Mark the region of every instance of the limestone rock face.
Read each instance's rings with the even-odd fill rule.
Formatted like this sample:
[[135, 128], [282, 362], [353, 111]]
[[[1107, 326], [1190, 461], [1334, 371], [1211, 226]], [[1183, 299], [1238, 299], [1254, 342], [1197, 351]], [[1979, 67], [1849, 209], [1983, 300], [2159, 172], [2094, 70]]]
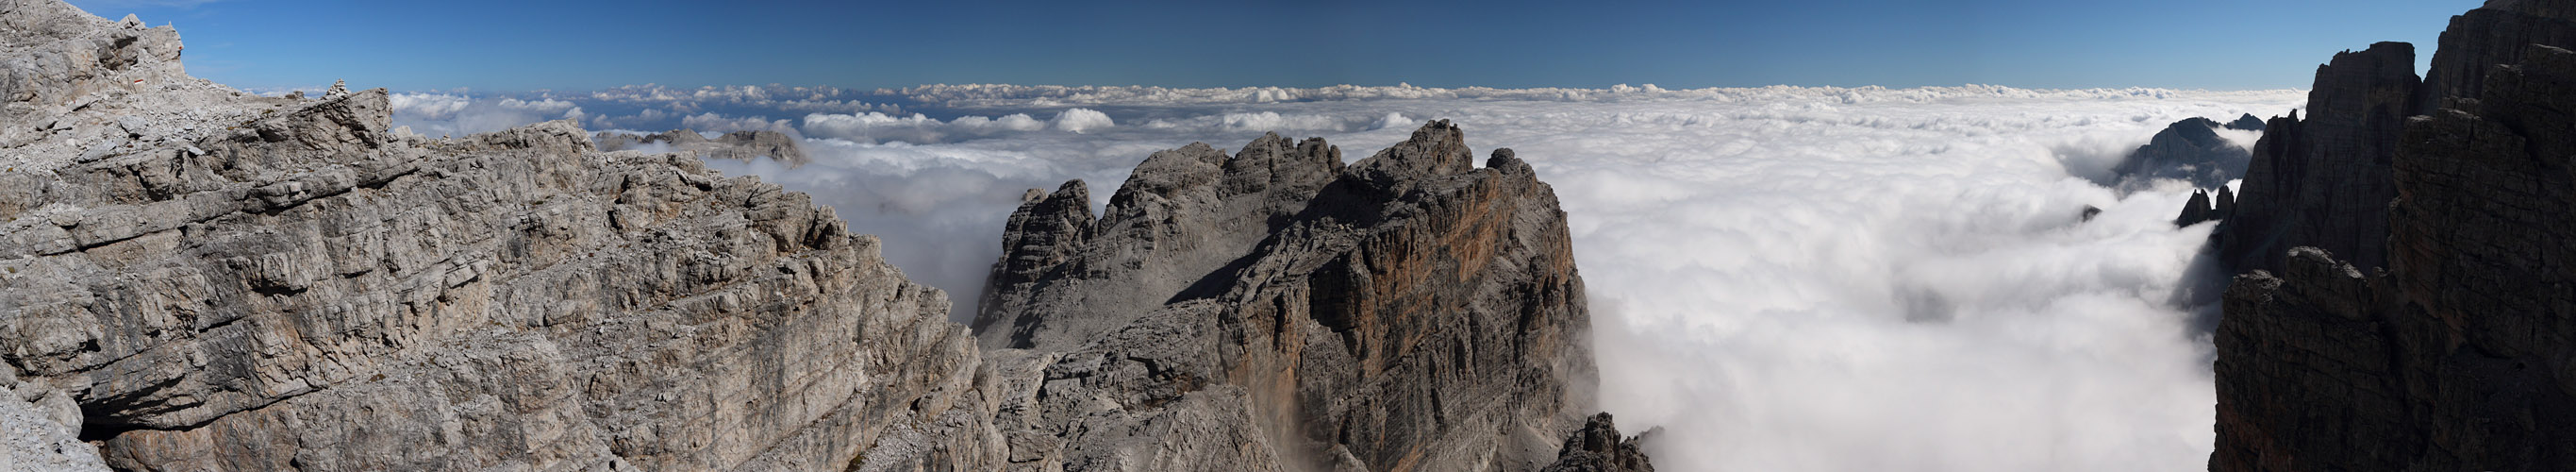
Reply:
[[2152, 137], [2149, 143], [2134, 151], [2112, 170], [2116, 187], [2128, 192], [2145, 188], [2155, 179], [2170, 179], [2190, 182], [2197, 188], [2221, 187], [2227, 182], [2243, 175], [2250, 155], [2248, 151], [2220, 137], [2215, 131], [2221, 124], [2205, 118], [2189, 118], [2172, 124]]
[[980, 342], [1031, 364], [1015, 386], [1001, 429], [1012, 438], [1012, 458], [1035, 458], [1036, 469], [1095, 470], [1111, 464], [1157, 464], [1184, 457], [1263, 470], [1535, 470], [1555, 462], [1589, 405], [1596, 374], [1583, 338], [1590, 325], [1562, 213], [1550, 188], [1508, 150], [1496, 150], [1483, 168], [1474, 168], [1459, 127], [1435, 120], [1410, 139], [1349, 166], [1320, 138], [1293, 143], [1274, 134], [1254, 140], [1232, 156], [1202, 143], [1155, 154], [1142, 163], [1096, 220], [1088, 212], [1087, 188], [1075, 181], [1052, 193], [1033, 190], [1012, 221], [976, 326]]
[[773, 159], [792, 168], [811, 163], [810, 159], [797, 144], [794, 137], [777, 131], [759, 130], [734, 131], [710, 140], [696, 131], [680, 129], [640, 136], [629, 134], [603, 132], [594, 134], [591, 138], [601, 151], [611, 151], [637, 149], [656, 144], [666, 146], [668, 151], [692, 154], [700, 157], [744, 161]]
[[[1150, 156], [1095, 217], [1083, 183], [1030, 193], [1011, 220], [977, 335], [946, 321], [947, 295], [911, 282], [881, 258], [876, 238], [855, 234], [802, 193], [705, 170], [700, 157], [803, 159], [785, 134], [668, 132], [630, 142], [589, 135], [567, 120], [446, 140], [391, 129], [387, 92], [335, 86], [320, 96], [249, 96], [180, 73], [176, 32], [95, 18], [56, 0], [0, 0], [5, 128], [0, 137], [0, 450], [0, 469], [251, 470], [1533, 470], [1564, 461], [1642, 471], [1646, 459], [1602, 417], [1585, 427], [1596, 376], [1585, 337], [1590, 325], [1563, 215], [1550, 188], [1507, 149], [1475, 168], [1459, 127], [1436, 121], [1405, 142], [1348, 167], [1326, 142], [1265, 136], [1231, 155], [1202, 143]], [[601, 151], [593, 140], [665, 145], [685, 153]]]
[[[2292, 249], [2278, 272], [2260, 271], [2239, 277], [2229, 289], [2217, 335], [2218, 443], [2210, 465], [2216, 471], [2362, 470], [2576, 470], [2576, 396], [2576, 269], [2560, 262], [2576, 255], [2576, 182], [2568, 156], [2576, 156], [2576, 119], [2563, 112], [2576, 104], [2576, 54], [2563, 49], [2576, 30], [2563, 20], [2576, 2], [2496, 2], [2455, 19], [2438, 55], [2431, 90], [2446, 107], [2406, 120], [2390, 161], [2393, 200], [2375, 204], [2387, 215], [2386, 271], [2370, 271], [2313, 248]], [[2454, 82], [2474, 75], [2476, 86]]]
[[[717, 176], [686, 155], [598, 152], [576, 125], [554, 122], [452, 140], [391, 132], [383, 89], [331, 93], [317, 99], [251, 97], [177, 74], [178, 40], [171, 31], [97, 19], [57, 1], [8, 0], [3, 7], [8, 125], [0, 145], [0, 296], [0, 414], [2, 464], [101, 464], [129, 470], [708, 470], [831, 470], [845, 467], [864, 450], [917, 430], [981, 425], [992, 413], [976, 383], [981, 358], [963, 327], [945, 321], [946, 295], [909, 281], [879, 257], [876, 239], [853, 234], [802, 195], [751, 179]], [[995, 441], [871, 455], [881, 463], [1000, 463]]]
[[2405, 118], [2416, 113], [2414, 96], [2420, 84], [2413, 72], [2414, 48], [2406, 43], [2381, 42], [2363, 51], [2339, 53], [2319, 70], [2302, 120], [2297, 113], [2273, 119], [2256, 145], [2231, 214], [2216, 233], [2219, 262], [2233, 271], [2278, 270], [2281, 257], [2290, 247], [2315, 246], [2346, 258], [2365, 271], [2386, 266], [2386, 203], [2396, 196], [2389, 168]]

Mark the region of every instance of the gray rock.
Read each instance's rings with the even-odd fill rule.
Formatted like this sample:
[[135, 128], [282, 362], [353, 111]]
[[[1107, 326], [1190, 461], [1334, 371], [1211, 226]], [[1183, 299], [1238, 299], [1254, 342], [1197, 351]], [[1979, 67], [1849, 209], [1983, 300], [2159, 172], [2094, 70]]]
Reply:
[[[1060, 437], [1018, 457], [1060, 459], [1065, 470], [1093, 470], [1187, 453], [1208, 469], [1261, 468], [1359, 470], [1535, 470], [1557, 461], [1564, 436], [1579, 427], [1596, 379], [1583, 335], [1590, 328], [1561, 211], [1549, 187], [1509, 150], [1497, 150], [1482, 170], [1472, 167], [1459, 127], [1435, 120], [1410, 139], [1345, 168], [1336, 149], [1317, 138], [1294, 144], [1274, 134], [1257, 139], [1232, 156], [1203, 143], [1154, 154], [1139, 166], [1096, 220], [1089, 215], [1085, 187], [1075, 181], [1052, 193], [1033, 190], [1012, 218], [976, 328], [984, 346], [1063, 352], [1049, 367], [1014, 380], [1037, 392], [1035, 410], [1002, 426], [1009, 437]], [[1155, 435], [1185, 427], [1190, 436]]]
[[1458, 127], [1435, 121], [1408, 141], [1348, 167], [1325, 141], [1262, 137], [1231, 156], [1201, 143], [1149, 157], [1095, 218], [1081, 183], [1031, 195], [1012, 219], [977, 336], [946, 320], [947, 295], [908, 281], [882, 258], [876, 238], [855, 234], [800, 192], [707, 171], [699, 157], [801, 159], [788, 135], [661, 133], [682, 155], [601, 150], [570, 120], [445, 140], [392, 131], [383, 88], [262, 99], [179, 74], [176, 32], [95, 18], [54, 0], [0, 0], [8, 121], [0, 146], [17, 171], [0, 172], [0, 370], [0, 465], [48, 469], [275, 470], [1532, 470], [1565, 457], [1560, 445], [1598, 443], [1575, 433], [1595, 387], [1582, 286], [1553, 191], [1507, 149], [1474, 169]]
[[1541, 470], [1545, 472], [1652, 472], [1654, 469], [1642, 448], [1643, 436], [1632, 438], [1621, 435], [1609, 413], [1601, 413], [1592, 416], [1562, 447], [1557, 462]]
[[[899, 445], [902, 432], [992, 429], [978, 374], [981, 358], [963, 327], [945, 321], [946, 295], [906, 280], [880, 257], [876, 239], [854, 234], [804, 196], [753, 179], [718, 176], [691, 156], [596, 152], [583, 130], [562, 121], [455, 139], [433, 140], [390, 132], [384, 90], [336, 91], [315, 99], [275, 99], [193, 88], [202, 81], [145, 72], [176, 71], [176, 33], [95, 19], [58, 2], [10, 0], [0, 12], [8, 61], [9, 123], [74, 123], [44, 131], [96, 144], [65, 154], [57, 138], [0, 142], [17, 170], [0, 176], [0, 365], [15, 366], [0, 404], [0, 427], [11, 430], [0, 463], [48, 468], [104, 465], [137, 470], [654, 469], [828, 470], [846, 467], [871, 447]], [[1000, 442], [960, 439], [924, 449], [971, 470], [1001, 462]], [[136, 80], [168, 80], [173, 87], [123, 87]]]
[[2265, 130], [2266, 124], [2264, 120], [2249, 113], [2250, 114], [2244, 114], [2237, 119], [2228, 123], [2223, 127], [2236, 130], [2257, 131], [2261, 131]]

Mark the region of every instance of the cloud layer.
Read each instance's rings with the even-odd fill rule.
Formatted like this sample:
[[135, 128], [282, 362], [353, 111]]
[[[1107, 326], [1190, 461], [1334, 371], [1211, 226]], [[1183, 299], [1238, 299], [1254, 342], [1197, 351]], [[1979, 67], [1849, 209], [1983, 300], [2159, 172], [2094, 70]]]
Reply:
[[[710, 162], [728, 172], [753, 174], [814, 195], [861, 231], [885, 236], [887, 257], [913, 275], [971, 304], [999, 248], [999, 229], [1022, 191], [1080, 178], [1110, 189], [1147, 153], [1200, 141], [1231, 149], [1266, 131], [1329, 138], [1354, 159], [1401, 140], [1423, 119], [1455, 119], [1479, 150], [1511, 146], [1557, 189], [1569, 216], [1594, 310], [1602, 405], [1628, 427], [1663, 429], [1649, 450], [1669, 470], [2175, 470], [2201, 467], [2212, 445], [2208, 340], [2191, 329], [2185, 307], [2166, 306], [2207, 226], [2177, 229], [2167, 224], [2189, 191], [2175, 184], [2123, 196], [2083, 180], [2176, 119], [2285, 114], [2304, 97], [2297, 91], [2214, 92], [2143, 89], [2052, 91], [1980, 86], [1911, 89], [1774, 87], [1749, 89], [1438, 89], [1410, 87], [1200, 89], [970, 85], [804, 95], [793, 100], [742, 91], [624, 93], [628, 101], [568, 99], [583, 108], [623, 110], [591, 120], [708, 118], [700, 121], [788, 128], [801, 133], [814, 164], [790, 170], [767, 163]], [[464, 130], [475, 106], [425, 99], [408, 109]], [[791, 105], [854, 102], [831, 111]], [[2080, 218], [2087, 205], [2104, 211], [2088, 222]], [[524, 107], [551, 97], [518, 97]]]

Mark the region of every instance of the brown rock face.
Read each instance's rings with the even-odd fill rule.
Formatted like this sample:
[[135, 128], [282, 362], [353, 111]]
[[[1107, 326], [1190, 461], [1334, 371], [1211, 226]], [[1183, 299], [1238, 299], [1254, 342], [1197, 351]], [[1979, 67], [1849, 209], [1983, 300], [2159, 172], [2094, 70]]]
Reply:
[[[1589, 350], [1580, 341], [1589, 324], [1562, 214], [1549, 187], [1508, 150], [1497, 150], [1482, 169], [1472, 167], [1459, 127], [1434, 121], [1405, 142], [1344, 168], [1338, 150], [1315, 138], [1294, 144], [1275, 135], [1263, 136], [1231, 157], [1202, 143], [1156, 154], [1144, 161], [1095, 222], [1078, 181], [1050, 194], [1034, 191], [1015, 216], [976, 327], [985, 346], [1057, 351], [1034, 395], [1041, 406], [1018, 422], [1030, 434], [1070, 441], [1056, 450], [1067, 469], [1141, 460], [1125, 438], [1160, 417], [1208, 428], [1219, 437], [1251, 438], [1255, 446], [1204, 458], [1224, 467], [1354, 470], [1533, 470], [1555, 462], [1563, 435], [1576, 430], [1595, 380]], [[1249, 418], [1234, 424], [1194, 421], [1190, 418]], [[1076, 403], [1063, 398], [1109, 398], [1109, 403]]]
[[2576, 175], [2575, 118], [2563, 112], [2576, 104], [2576, 54], [2561, 48], [2576, 30], [2563, 20], [2576, 5], [2559, 2], [2498, 2], [2455, 19], [2437, 56], [2431, 89], [2447, 107], [2407, 120], [2391, 162], [2393, 201], [2380, 203], [2388, 219], [2386, 272], [2373, 275], [2311, 248], [2293, 251], [2281, 271], [2242, 275], [2229, 290], [2217, 338], [2218, 443], [2211, 470], [2576, 470], [2576, 390], [2576, 268], [2562, 262], [2576, 255]]

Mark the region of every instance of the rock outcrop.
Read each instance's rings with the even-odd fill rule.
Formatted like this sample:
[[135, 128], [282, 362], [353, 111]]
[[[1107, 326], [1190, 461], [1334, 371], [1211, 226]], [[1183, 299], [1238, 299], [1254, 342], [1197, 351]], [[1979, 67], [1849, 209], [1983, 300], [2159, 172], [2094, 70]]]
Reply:
[[2113, 186], [2124, 191], [2133, 191], [2145, 188], [2158, 179], [2182, 180], [2202, 189], [2220, 187], [2244, 174], [2248, 165], [2249, 151], [2219, 136], [2216, 131], [2222, 125], [2212, 120], [2196, 117], [2175, 122], [2152, 137], [2149, 143], [2135, 150], [2112, 169]]
[[[647, 135], [604, 132], [592, 134], [593, 143], [602, 151], [645, 149], [688, 154], [705, 158], [750, 161], [765, 159], [775, 160], [792, 168], [811, 163], [810, 159], [797, 144], [794, 137], [777, 131], [761, 130], [736, 131], [711, 139], [693, 130], [679, 129]], [[662, 148], [648, 148], [649, 144], [662, 146]]]
[[991, 415], [975, 386], [981, 358], [963, 327], [945, 321], [945, 295], [909, 281], [879, 257], [875, 239], [850, 233], [806, 197], [753, 179], [717, 176], [686, 155], [596, 152], [582, 129], [561, 121], [450, 140], [392, 132], [385, 91], [336, 89], [318, 98], [249, 96], [181, 74], [176, 32], [132, 21], [107, 22], [54, 0], [0, 0], [6, 68], [0, 157], [0, 373], [0, 426], [10, 430], [0, 463], [108, 465], [127, 470], [840, 469], [867, 449], [876, 463], [927, 462], [931, 454], [878, 447], [910, 432]]
[[2414, 47], [2405, 43], [2381, 42], [2359, 52], [2345, 51], [2320, 68], [2302, 120], [2297, 113], [2271, 120], [2255, 147], [2230, 215], [2215, 234], [2218, 261], [2233, 272], [2280, 269], [2281, 254], [2294, 247], [2318, 247], [2347, 258], [2365, 271], [2385, 266], [2386, 203], [2396, 196], [2389, 170], [2406, 117], [2417, 114], [2415, 94], [2421, 84], [2414, 74]]
[[[2410, 102], [2441, 106], [2405, 120], [2401, 128], [2364, 127], [2365, 134], [2307, 144], [2359, 151], [2390, 144], [2387, 201], [2348, 201], [2340, 193], [2269, 193], [2274, 208], [2310, 208], [2328, 214], [2384, 214], [2386, 230], [2353, 236], [2385, 241], [2385, 258], [2384, 271], [2341, 260], [2345, 253], [2306, 247], [2291, 249], [2272, 268], [2239, 276], [2227, 292], [2217, 334], [2218, 444], [2209, 464], [2213, 471], [2378, 470], [2576, 470], [2576, 398], [2576, 265], [2576, 213], [2576, 161], [2576, 116], [2576, 52], [2576, 1], [2498, 2], [2456, 18], [2445, 33], [2426, 92], [2438, 97]], [[2293, 161], [2283, 169], [2335, 173], [2333, 162]], [[2381, 110], [2394, 102], [2372, 99], [2370, 109]], [[2242, 206], [2255, 203], [2251, 179]], [[2319, 93], [2330, 87], [2321, 73]]]
[[[1581, 425], [1596, 380], [1585, 336], [1589, 321], [1564, 219], [1552, 192], [1511, 150], [1497, 150], [1477, 169], [1458, 126], [1435, 121], [1393, 147], [1345, 167], [1336, 148], [1317, 138], [1293, 143], [1274, 134], [1260, 137], [1232, 156], [1202, 143], [1154, 154], [1141, 164], [1097, 218], [1089, 213], [1087, 187], [1077, 180], [1051, 192], [1033, 190], [1014, 216], [975, 326], [984, 346], [1025, 352], [1043, 378], [1022, 378], [1033, 404], [1003, 430], [1046, 446], [1047, 454], [1012, 454], [1062, 460], [1068, 470], [1112, 463], [1155, 463], [1180, 457], [1291, 470], [1533, 470], [1557, 463], [1565, 445], [1596, 447], [1599, 439], [1564, 440]], [[1148, 434], [1175, 428], [1230, 442], [1150, 445]], [[1645, 466], [1630, 444], [1606, 450], [1611, 464]]]
[[[1202, 143], [1150, 156], [1095, 218], [1083, 183], [1031, 194], [1012, 220], [976, 335], [946, 320], [947, 295], [909, 281], [879, 256], [880, 247], [798, 193], [705, 170], [699, 158], [802, 160], [787, 135], [749, 131], [711, 140], [684, 130], [626, 142], [559, 121], [447, 140], [390, 129], [386, 91], [334, 88], [320, 96], [251, 96], [183, 74], [176, 31], [96, 18], [56, 0], [0, 0], [1, 81], [0, 296], [0, 468], [168, 470], [1537, 470], [1650, 470], [1636, 439], [1621, 438], [1605, 414], [1585, 424], [1596, 376], [1585, 337], [1590, 325], [1562, 210], [1530, 166], [1501, 149], [1477, 169], [1457, 127], [1436, 121], [1403, 143], [1346, 167], [1334, 146], [1267, 135], [1231, 155]], [[671, 145], [679, 154], [599, 150], [593, 140]]]
[[2237, 119], [2227, 123], [2223, 126], [2229, 129], [2251, 131], [2261, 131], [2265, 130], [2266, 124], [2264, 120], [2249, 113], [2250, 114], [2244, 114]]
[[1653, 467], [1641, 447], [1642, 438], [1622, 437], [1609, 413], [1601, 413], [1593, 416], [1563, 445], [1557, 462], [1541, 470], [1545, 472], [1654, 472]]

